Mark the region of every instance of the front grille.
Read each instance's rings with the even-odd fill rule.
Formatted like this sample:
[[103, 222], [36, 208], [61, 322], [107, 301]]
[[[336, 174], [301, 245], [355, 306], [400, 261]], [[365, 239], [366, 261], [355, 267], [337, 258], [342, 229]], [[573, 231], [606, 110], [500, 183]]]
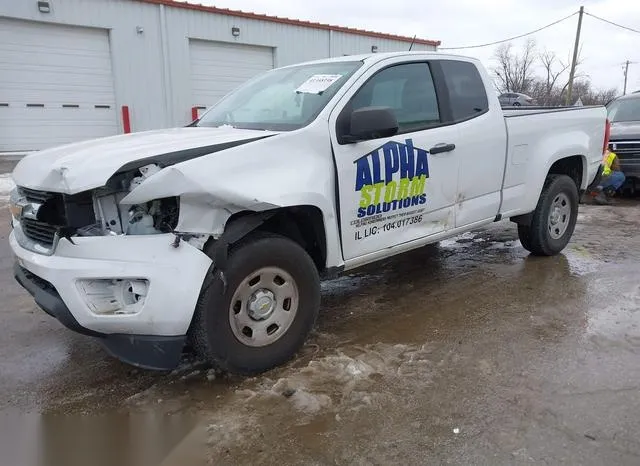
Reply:
[[57, 228], [46, 223], [30, 219], [24, 218], [21, 221], [22, 228], [25, 235], [29, 238], [37, 242], [48, 245], [53, 245]]
[[55, 239], [57, 227], [49, 223], [49, 222], [59, 225], [63, 223], [64, 207], [64, 198], [62, 194], [19, 187], [19, 192], [25, 199], [29, 203], [39, 206], [38, 210], [37, 219], [32, 217], [22, 216], [20, 220], [22, 230], [25, 236], [31, 240], [44, 246], [53, 246]]
[[35, 203], [43, 204], [47, 201], [57, 196], [55, 193], [48, 192], [35, 190], [27, 188], [21, 187], [20, 190], [25, 197], [27, 201]]
[[621, 159], [628, 158], [633, 158], [640, 157], [640, 141], [611, 141], [609, 146]]

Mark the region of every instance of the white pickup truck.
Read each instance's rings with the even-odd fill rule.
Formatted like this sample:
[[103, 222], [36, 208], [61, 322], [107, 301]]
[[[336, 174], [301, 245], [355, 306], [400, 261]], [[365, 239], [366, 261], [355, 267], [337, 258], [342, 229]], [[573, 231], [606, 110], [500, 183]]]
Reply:
[[568, 244], [576, 223], [580, 192], [596, 179], [607, 137], [605, 107], [502, 110], [486, 70], [474, 59], [435, 53], [390, 53], [328, 59], [272, 70], [241, 86], [187, 127], [136, 133], [82, 142], [37, 152], [21, 160], [13, 174], [17, 187], [10, 197], [13, 227], [9, 242], [17, 258], [14, 275], [42, 309], [73, 330], [99, 338], [109, 352], [124, 361], [144, 368], [169, 369], [178, 364], [184, 348], [190, 346], [215, 366], [234, 373], [255, 374], [284, 363], [298, 351], [313, 326], [320, 307], [320, 280], [508, 217], [516, 223], [523, 246], [536, 255], [556, 255]]

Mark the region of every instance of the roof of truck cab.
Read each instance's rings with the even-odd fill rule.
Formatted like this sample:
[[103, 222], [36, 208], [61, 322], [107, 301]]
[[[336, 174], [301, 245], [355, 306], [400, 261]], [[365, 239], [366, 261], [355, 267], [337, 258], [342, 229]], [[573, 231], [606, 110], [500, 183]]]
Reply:
[[445, 54], [435, 51], [417, 51], [413, 52], [405, 51], [399, 52], [370, 53], [366, 54], [350, 55], [315, 60], [303, 62], [283, 67], [282, 68], [325, 63], [346, 62], [362, 61], [371, 64], [391, 58], [402, 57], [420, 56], [426, 59], [462, 59], [466, 61], [472, 61], [477, 62], [478, 60], [474, 58], [459, 55]]

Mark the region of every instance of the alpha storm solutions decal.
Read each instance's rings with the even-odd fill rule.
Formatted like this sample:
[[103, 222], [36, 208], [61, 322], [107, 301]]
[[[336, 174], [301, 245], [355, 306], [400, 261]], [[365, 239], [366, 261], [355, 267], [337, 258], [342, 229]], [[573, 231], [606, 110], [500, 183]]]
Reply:
[[403, 209], [422, 205], [427, 202], [427, 196], [425, 192], [426, 180], [429, 176], [428, 159], [428, 151], [414, 147], [412, 139], [406, 139], [404, 143], [390, 141], [355, 161], [356, 169], [355, 191], [361, 193], [357, 215], [359, 219]]

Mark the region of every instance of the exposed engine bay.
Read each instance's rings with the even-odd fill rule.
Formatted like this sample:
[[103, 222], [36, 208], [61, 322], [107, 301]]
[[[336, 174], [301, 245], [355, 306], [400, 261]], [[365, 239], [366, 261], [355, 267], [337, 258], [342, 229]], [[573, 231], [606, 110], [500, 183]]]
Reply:
[[95, 215], [97, 222], [93, 225], [78, 229], [78, 234], [83, 236], [92, 235], [117, 234], [138, 235], [168, 233], [173, 231], [177, 225], [179, 213], [179, 201], [177, 197], [159, 199], [136, 205], [121, 205], [122, 199], [146, 179], [162, 169], [156, 164], [150, 164], [131, 172], [117, 175], [108, 182], [106, 187], [94, 191], [93, 200]]
[[[14, 217], [31, 244], [27, 246], [31, 249], [38, 245], [55, 247], [56, 238], [66, 238], [73, 242], [72, 237], [77, 236], [137, 235], [161, 234], [174, 232], [179, 220], [179, 197], [162, 198], [135, 205], [120, 204], [122, 200], [146, 179], [159, 172], [161, 168], [155, 164], [149, 164], [140, 168], [117, 174], [108, 181], [104, 187], [71, 195], [41, 191], [18, 187], [12, 195], [12, 205], [16, 206]], [[200, 239], [198, 235], [191, 235], [190, 239], [201, 247], [207, 237]]]

